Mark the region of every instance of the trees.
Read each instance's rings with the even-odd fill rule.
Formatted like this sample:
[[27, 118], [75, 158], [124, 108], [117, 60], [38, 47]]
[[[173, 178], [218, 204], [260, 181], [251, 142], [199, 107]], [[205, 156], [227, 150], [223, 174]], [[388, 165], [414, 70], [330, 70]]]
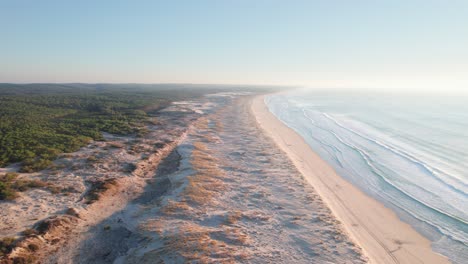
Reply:
[[97, 89], [91, 88], [74, 90], [66, 89], [57, 85], [41, 86], [45, 90], [38, 89], [34, 86], [27, 89], [5, 88], [0, 85], [0, 167], [16, 162], [22, 162], [22, 172], [31, 172], [41, 170], [49, 166], [59, 153], [75, 151], [92, 140], [103, 140], [101, 132], [105, 131], [114, 134], [128, 134], [137, 133], [140, 127], [147, 118], [147, 113], [141, 109], [152, 108], [169, 103], [170, 99], [161, 98], [157, 91], [145, 91], [136, 89], [131, 92], [114, 89]]
[[[91, 140], [103, 140], [102, 131], [124, 135], [129, 134], [142, 135], [146, 132], [142, 125], [148, 121], [148, 115], [154, 114], [174, 101], [191, 99], [209, 93], [227, 91], [234, 91], [233, 87], [206, 86], [208, 87], [168, 84], [161, 85], [121, 84], [0, 84], [0, 167], [16, 162], [23, 162], [23, 171], [30, 171], [40, 170], [48, 165], [59, 153], [72, 152], [87, 144]], [[241, 91], [249, 88], [237, 88]]]

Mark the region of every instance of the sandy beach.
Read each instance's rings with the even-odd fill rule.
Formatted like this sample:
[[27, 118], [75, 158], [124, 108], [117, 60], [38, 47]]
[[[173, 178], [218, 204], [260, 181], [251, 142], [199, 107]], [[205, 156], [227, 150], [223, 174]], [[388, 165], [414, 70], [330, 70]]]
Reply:
[[359, 245], [372, 263], [449, 263], [448, 259], [432, 251], [430, 241], [418, 233], [409, 225], [401, 221], [395, 213], [361, 191], [342, 178], [324, 161], [320, 158], [298, 134], [279, 120], [269, 111], [264, 102], [264, 96], [257, 96], [252, 103], [252, 110], [260, 127], [265, 131], [288, 156], [305, 178], [315, 189], [330, 208], [335, 216], [341, 221], [350, 237]]

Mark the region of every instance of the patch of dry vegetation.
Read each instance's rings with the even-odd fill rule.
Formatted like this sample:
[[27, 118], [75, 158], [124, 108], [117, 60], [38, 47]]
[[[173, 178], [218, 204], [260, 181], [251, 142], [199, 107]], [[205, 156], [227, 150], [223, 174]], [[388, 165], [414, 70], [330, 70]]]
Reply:
[[115, 142], [109, 142], [108, 145], [110, 148], [124, 148], [125, 146], [126, 145], [122, 142], [117, 142], [117, 141]]
[[14, 200], [19, 196], [18, 192], [24, 192], [30, 189], [35, 188], [45, 188], [51, 192], [55, 194], [56, 187], [52, 184], [43, 181], [35, 179], [31, 180], [25, 179], [18, 179], [19, 174], [15, 173], [7, 173], [0, 176], [0, 200]]
[[200, 118], [194, 125], [195, 127], [196, 128], [200, 130], [207, 130], [209, 128], [208, 124], [209, 122], [207, 118], [205, 117]]
[[225, 240], [229, 241], [231, 244], [242, 245], [246, 245], [250, 243], [250, 241], [249, 236], [245, 233], [239, 228], [227, 228], [229, 229], [224, 229], [223, 235], [224, 233], [225, 237]]
[[271, 218], [272, 217], [260, 211], [255, 211], [255, 210], [253, 211], [247, 211], [243, 213], [243, 217], [246, 219], [254, 221], [269, 221]]
[[35, 263], [39, 257], [44, 255], [48, 251], [44, 249], [57, 244], [63, 240], [63, 234], [69, 232], [74, 225], [76, 225], [78, 218], [68, 215], [61, 215], [48, 218], [36, 224], [34, 228], [27, 229], [22, 232], [23, 237], [17, 238], [3, 238], [0, 242], [0, 257], [4, 257], [0, 261], [1, 264], [19, 263]]
[[97, 155], [90, 155], [86, 160], [89, 164], [93, 164], [98, 163], [100, 159], [99, 158]]
[[196, 174], [188, 177], [188, 183], [184, 193], [187, 201], [201, 205], [210, 202], [214, 202], [213, 196], [217, 193], [225, 190], [225, 184], [221, 179], [225, 176], [223, 171], [218, 167], [216, 159], [207, 153], [207, 149], [206, 145], [200, 142], [194, 142], [194, 149], [192, 153], [192, 158], [191, 163], [193, 167], [197, 172]]
[[11, 251], [14, 247], [14, 243], [16, 239], [12, 237], [7, 237], [0, 239], [0, 257], [2, 257], [5, 255], [6, 255], [11, 252]]
[[66, 230], [70, 229], [70, 228], [72, 224], [77, 222], [77, 218], [69, 215], [62, 215], [58, 216], [54, 216], [44, 220], [38, 223], [35, 227], [35, 228], [40, 235], [46, 235], [51, 236], [60, 235], [59, 233]]
[[235, 224], [243, 217], [242, 212], [238, 211], [231, 211], [233, 212], [229, 212], [226, 216], [225, 223], [228, 225], [233, 225]]
[[162, 209], [163, 214], [168, 215], [174, 215], [178, 213], [188, 213], [188, 212], [193, 209], [184, 201], [179, 201], [169, 200], [165, 206]]
[[219, 133], [220, 132], [224, 131], [224, 126], [222, 120], [221, 121], [220, 117], [214, 117], [213, 121], [214, 123], [214, 130]]
[[114, 188], [117, 184], [117, 180], [112, 178], [111, 179], [99, 180], [94, 181], [90, 182], [90, 187], [88, 191], [85, 196], [86, 202], [86, 203], [90, 204], [96, 202], [102, 195], [102, 194], [110, 189]]
[[[164, 246], [154, 251], [147, 252], [140, 261], [152, 258], [160, 259], [164, 257], [174, 260], [199, 263], [233, 263], [244, 261], [250, 257], [245, 247], [249, 242], [249, 238], [236, 223], [242, 219], [242, 211], [231, 211], [226, 215], [226, 219], [217, 226], [207, 226], [197, 221], [186, 220], [196, 216], [198, 220], [209, 211], [214, 210], [218, 206], [217, 199], [227, 188], [224, 180], [226, 176], [225, 172], [219, 167], [220, 161], [211, 155], [211, 151], [204, 142], [212, 142], [214, 137], [208, 133], [203, 133], [200, 141], [194, 142], [191, 158], [192, 167], [196, 172], [192, 175], [187, 177], [187, 184], [177, 200], [169, 200], [161, 210], [162, 215], [158, 218], [147, 221], [139, 227], [145, 230], [157, 233], [164, 242]], [[197, 124], [199, 129], [207, 128], [205, 119]]]
[[[166, 249], [175, 251], [183, 257], [186, 261], [191, 262], [195, 261], [198, 263], [235, 263], [248, 258], [246, 252], [238, 249], [225, 242], [231, 240], [241, 241], [244, 239], [239, 239], [238, 232], [234, 231], [222, 232], [217, 229], [209, 228], [192, 223], [185, 223], [178, 228], [177, 232], [165, 236], [164, 241]], [[230, 239], [225, 235], [232, 236]]]

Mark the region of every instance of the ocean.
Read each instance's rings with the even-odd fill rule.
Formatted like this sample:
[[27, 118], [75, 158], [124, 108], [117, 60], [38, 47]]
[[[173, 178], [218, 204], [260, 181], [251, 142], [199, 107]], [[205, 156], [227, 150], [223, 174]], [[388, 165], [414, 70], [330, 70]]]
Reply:
[[468, 257], [468, 97], [444, 96], [372, 94], [360, 92], [345, 92], [294, 91], [287, 93], [270, 95], [265, 98], [265, 102], [272, 113], [303, 137], [313, 150], [332, 166], [338, 174], [397, 213], [402, 220], [408, 223], [433, 242], [432, 246], [435, 251], [447, 256], [455, 263], [464, 263]]

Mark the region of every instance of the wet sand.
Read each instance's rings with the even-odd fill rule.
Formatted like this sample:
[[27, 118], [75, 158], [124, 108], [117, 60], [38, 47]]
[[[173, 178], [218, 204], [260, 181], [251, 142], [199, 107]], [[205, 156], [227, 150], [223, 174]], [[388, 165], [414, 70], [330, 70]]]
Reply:
[[341, 221], [350, 237], [359, 245], [372, 263], [450, 263], [446, 258], [432, 251], [430, 241], [418, 233], [409, 225], [401, 221], [395, 213], [380, 203], [365, 194], [342, 178], [324, 161], [320, 158], [298, 134], [280, 121], [269, 111], [264, 103], [264, 96], [257, 96], [252, 103], [252, 110], [259, 125], [264, 131], [287, 155], [292, 162], [305, 178], [315, 189], [330, 208], [335, 216]]

